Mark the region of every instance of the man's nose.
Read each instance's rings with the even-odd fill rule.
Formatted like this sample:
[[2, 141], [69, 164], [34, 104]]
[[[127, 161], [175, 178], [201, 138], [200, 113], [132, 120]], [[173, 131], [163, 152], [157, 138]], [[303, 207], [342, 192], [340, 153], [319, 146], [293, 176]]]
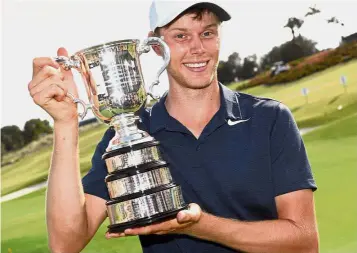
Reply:
[[203, 53], [205, 49], [204, 50], [204, 45], [200, 36], [193, 36], [190, 43], [190, 53], [193, 54], [199, 54]]

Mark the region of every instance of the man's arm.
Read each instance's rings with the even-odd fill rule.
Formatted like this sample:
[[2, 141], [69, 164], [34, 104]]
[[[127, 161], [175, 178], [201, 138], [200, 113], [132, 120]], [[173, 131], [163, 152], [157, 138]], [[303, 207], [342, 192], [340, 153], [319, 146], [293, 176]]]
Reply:
[[49, 175], [46, 202], [46, 212], [49, 246], [51, 252], [58, 253], [69, 253], [80, 252], [88, 243], [106, 217], [105, 200], [92, 195], [84, 194], [80, 176], [78, 149], [78, 125], [75, 121], [74, 124], [54, 125], [54, 148], [51, 166]]
[[[35, 103], [45, 110], [54, 119], [54, 141], [53, 154], [49, 174], [46, 201], [46, 213], [50, 252], [72, 253], [81, 251], [93, 236], [95, 232], [106, 216], [105, 200], [92, 196], [84, 194], [80, 176], [79, 162], [78, 137], [78, 114], [77, 109], [72, 100], [68, 98], [67, 92], [71, 92], [76, 98], [78, 95], [71, 71], [59, 70], [60, 65], [50, 58], [35, 58], [33, 62], [33, 75], [32, 79], [28, 85], [29, 92]], [[57, 53], [60, 55], [68, 56], [67, 50], [60, 48]]]
[[[185, 234], [202, 239], [215, 242], [237, 250], [254, 253], [303, 253], [314, 253], [318, 252], [318, 234], [315, 216], [313, 194], [311, 190], [301, 190], [277, 196], [276, 201], [278, 215], [278, 220], [272, 220], [248, 222], [217, 217], [206, 213], [199, 214], [200, 208], [192, 208], [192, 210], [184, 211], [178, 214], [178, 218], [173, 220], [145, 227], [125, 230], [125, 235], [179, 233]], [[122, 237], [124, 234], [117, 235], [112, 235], [107, 237]]]
[[277, 252], [290, 253], [296, 252], [313, 253], [318, 252], [318, 236], [314, 208], [313, 194], [311, 190], [301, 190], [276, 197], [276, 202], [278, 213], [278, 220], [246, 222], [216, 217], [208, 214], [204, 214], [201, 220], [189, 229], [189, 234], [199, 238], [212, 241], [223, 244], [229, 247], [247, 252], [257, 252], [262, 253], [266, 252], [273, 253]]

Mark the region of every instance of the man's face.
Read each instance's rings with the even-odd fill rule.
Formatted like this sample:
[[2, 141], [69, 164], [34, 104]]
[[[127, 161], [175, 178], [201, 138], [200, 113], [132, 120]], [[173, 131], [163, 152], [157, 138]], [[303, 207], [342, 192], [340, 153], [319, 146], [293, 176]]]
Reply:
[[171, 53], [171, 59], [167, 70], [169, 78], [177, 84], [187, 88], [196, 89], [201, 89], [210, 85], [212, 81], [217, 79], [217, 71], [220, 43], [220, 30], [218, 18], [212, 13], [205, 12], [202, 16], [202, 20], [194, 19], [195, 14], [188, 14], [183, 16], [167, 27], [160, 29], [160, 35], [164, 36], [164, 40], [169, 46]]

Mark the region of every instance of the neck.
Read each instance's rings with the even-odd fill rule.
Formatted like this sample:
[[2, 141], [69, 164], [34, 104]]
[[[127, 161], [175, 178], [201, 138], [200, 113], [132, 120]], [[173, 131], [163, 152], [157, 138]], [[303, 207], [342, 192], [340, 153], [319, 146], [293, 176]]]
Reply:
[[165, 102], [166, 108], [168, 112], [171, 116], [179, 121], [184, 125], [197, 137], [199, 136], [203, 129], [219, 109], [220, 107], [220, 94], [218, 82], [217, 80], [214, 80], [209, 86], [202, 89], [192, 89], [183, 87], [179, 85], [170, 85], [170, 89]]

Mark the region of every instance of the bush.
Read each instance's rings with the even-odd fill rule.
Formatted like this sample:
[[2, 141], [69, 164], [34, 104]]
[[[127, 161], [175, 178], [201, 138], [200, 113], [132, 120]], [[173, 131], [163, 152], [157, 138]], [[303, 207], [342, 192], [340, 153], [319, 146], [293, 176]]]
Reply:
[[239, 87], [240, 90], [264, 84], [265, 85], [273, 85], [285, 83], [295, 81], [310, 75], [341, 63], [347, 62], [357, 57], [357, 42], [353, 42], [344, 44], [333, 50], [326, 50], [318, 53], [314, 55], [289, 62], [291, 68], [289, 71], [283, 72], [275, 76], [271, 77], [269, 71], [263, 73], [250, 80], [250, 81]]
[[1, 129], [1, 140], [2, 150], [6, 152], [15, 150], [21, 148], [24, 144], [25, 143], [24, 138], [21, 131], [18, 126], [14, 125], [10, 126], [6, 126], [2, 128]]

